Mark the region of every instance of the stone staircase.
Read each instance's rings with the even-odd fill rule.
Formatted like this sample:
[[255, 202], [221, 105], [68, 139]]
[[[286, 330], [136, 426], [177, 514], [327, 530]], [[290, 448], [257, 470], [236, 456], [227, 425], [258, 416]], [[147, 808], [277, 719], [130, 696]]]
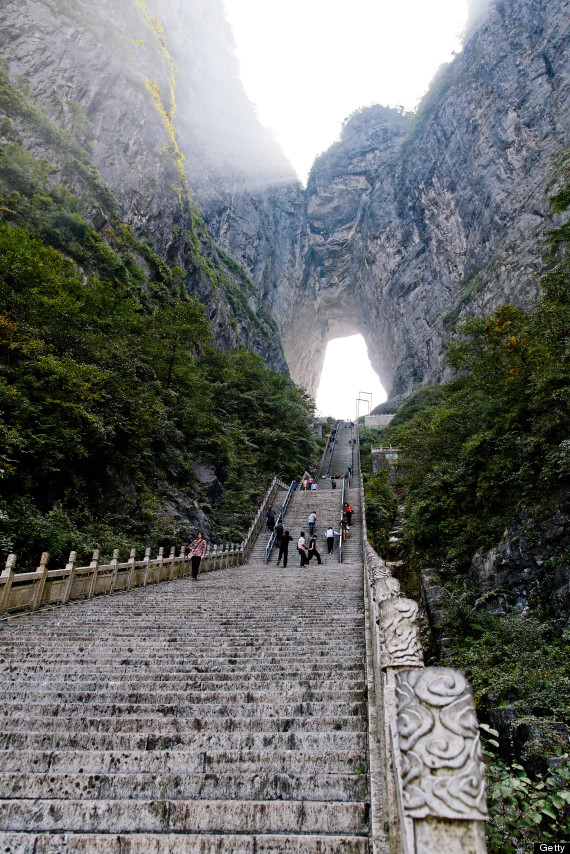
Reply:
[[[322, 547], [323, 565], [300, 571], [295, 551], [286, 570], [259, 561], [259, 550], [254, 547], [248, 565], [205, 575], [197, 583], [188, 578], [7, 620], [0, 625], [0, 851], [5, 854], [290, 854], [368, 853], [370, 826], [363, 575], [356, 550], [349, 556], [348, 545], [358, 540], [359, 514], [347, 545], [347, 565], [339, 563], [336, 551], [329, 559]], [[296, 493], [285, 518], [293, 534], [314, 507], [318, 515], [317, 533], [321, 536], [332, 512], [338, 521], [342, 489]], [[264, 550], [266, 530], [259, 536]]]

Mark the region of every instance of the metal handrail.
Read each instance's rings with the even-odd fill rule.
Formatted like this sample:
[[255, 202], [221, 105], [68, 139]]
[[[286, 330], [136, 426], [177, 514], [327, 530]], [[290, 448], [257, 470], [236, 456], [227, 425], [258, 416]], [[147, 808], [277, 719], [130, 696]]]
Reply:
[[[336, 421], [335, 424], [336, 431], [335, 432], [335, 437], [332, 444], [329, 462], [326, 472], [326, 476], [330, 474], [330, 470], [332, 463], [335, 448], [338, 441], [338, 426], [342, 421]], [[326, 457], [327, 447], [324, 453]]]
[[339, 563], [342, 563], [343, 541], [343, 528], [342, 524], [344, 515], [344, 507], [345, 485], [345, 479], [343, 476], [342, 483], [341, 510], [340, 519], [340, 528], [339, 551]]
[[[292, 481], [278, 517], [283, 520], [294, 490], [294, 484], [299, 483], [296, 481]], [[271, 533], [270, 538], [265, 550], [265, 558], [264, 562], [266, 566], [269, 560], [269, 556], [275, 542], [276, 535], [275, 528]]]

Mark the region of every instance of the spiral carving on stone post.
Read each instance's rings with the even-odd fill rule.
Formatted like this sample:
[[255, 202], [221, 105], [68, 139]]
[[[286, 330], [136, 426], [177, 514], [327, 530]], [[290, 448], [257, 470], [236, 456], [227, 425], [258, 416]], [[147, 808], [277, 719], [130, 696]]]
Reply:
[[419, 610], [417, 603], [412, 600], [401, 598], [383, 600], [379, 605], [379, 619], [381, 658], [382, 669], [389, 667], [423, 667], [423, 654], [418, 622]]
[[398, 700], [397, 725], [402, 762], [402, 799], [404, 811], [409, 818], [418, 819], [429, 817], [466, 820], [485, 820], [488, 816], [485, 802], [483, 767], [477, 721], [471, 689], [462, 673], [448, 668], [427, 668], [400, 672], [396, 676], [396, 693]]

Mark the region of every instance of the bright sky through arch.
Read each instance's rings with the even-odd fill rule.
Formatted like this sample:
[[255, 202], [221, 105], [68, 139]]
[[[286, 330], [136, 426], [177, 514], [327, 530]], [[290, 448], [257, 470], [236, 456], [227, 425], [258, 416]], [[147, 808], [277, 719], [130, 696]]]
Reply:
[[[320, 415], [353, 420], [356, 414], [356, 399], [360, 391], [372, 393], [372, 408], [385, 401], [387, 395], [370, 363], [365, 342], [361, 334], [348, 337], [332, 339], [327, 346], [324, 365], [316, 400], [317, 411]], [[361, 414], [367, 414], [367, 407], [362, 403]]]
[[224, 0], [229, 20], [235, 37], [242, 81], [263, 125], [270, 127], [304, 183], [315, 156], [328, 148], [339, 135], [343, 120], [357, 108], [374, 103], [403, 106], [408, 111], [415, 107], [440, 64], [451, 59], [453, 52], [461, 49], [459, 36], [467, 21], [467, 0], [308, 0]]

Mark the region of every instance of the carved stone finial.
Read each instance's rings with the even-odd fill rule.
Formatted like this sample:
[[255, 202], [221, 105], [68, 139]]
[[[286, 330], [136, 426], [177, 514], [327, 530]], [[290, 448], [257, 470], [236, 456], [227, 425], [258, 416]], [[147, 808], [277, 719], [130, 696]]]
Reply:
[[419, 608], [415, 601], [403, 598], [394, 598], [383, 601], [379, 604], [379, 617], [378, 621], [380, 633], [381, 665], [383, 669], [390, 667], [423, 667], [423, 653], [418, 622]]
[[43, 552], [40, 559], [40, 563], [38, 567], [37, 571], [41, 571], [47, 566], [49, 559], [49, 553], [47, 552]]
[[380, 603], [400, 596], [400, 585], [397, 579], [388, 576], [377, 579], [373, 587], [373, 599], [380, 604]]
[[485, 820], [488, 816], [485, 801], [483, 767], [477, 721], [471, 690], [462, 672], [446, 668], [434, 667], [399, 672], [396, 676], [396, 693], [398, 701], [397, 726], [402, 762], [402, 801], [405, 814], [414, 820], [429, 817], [466, 820]]
[[119, 555], [119, 549], [114, 549], [116, 550], [113, 550], [112, 560], [114, 561], [118, 561]]

